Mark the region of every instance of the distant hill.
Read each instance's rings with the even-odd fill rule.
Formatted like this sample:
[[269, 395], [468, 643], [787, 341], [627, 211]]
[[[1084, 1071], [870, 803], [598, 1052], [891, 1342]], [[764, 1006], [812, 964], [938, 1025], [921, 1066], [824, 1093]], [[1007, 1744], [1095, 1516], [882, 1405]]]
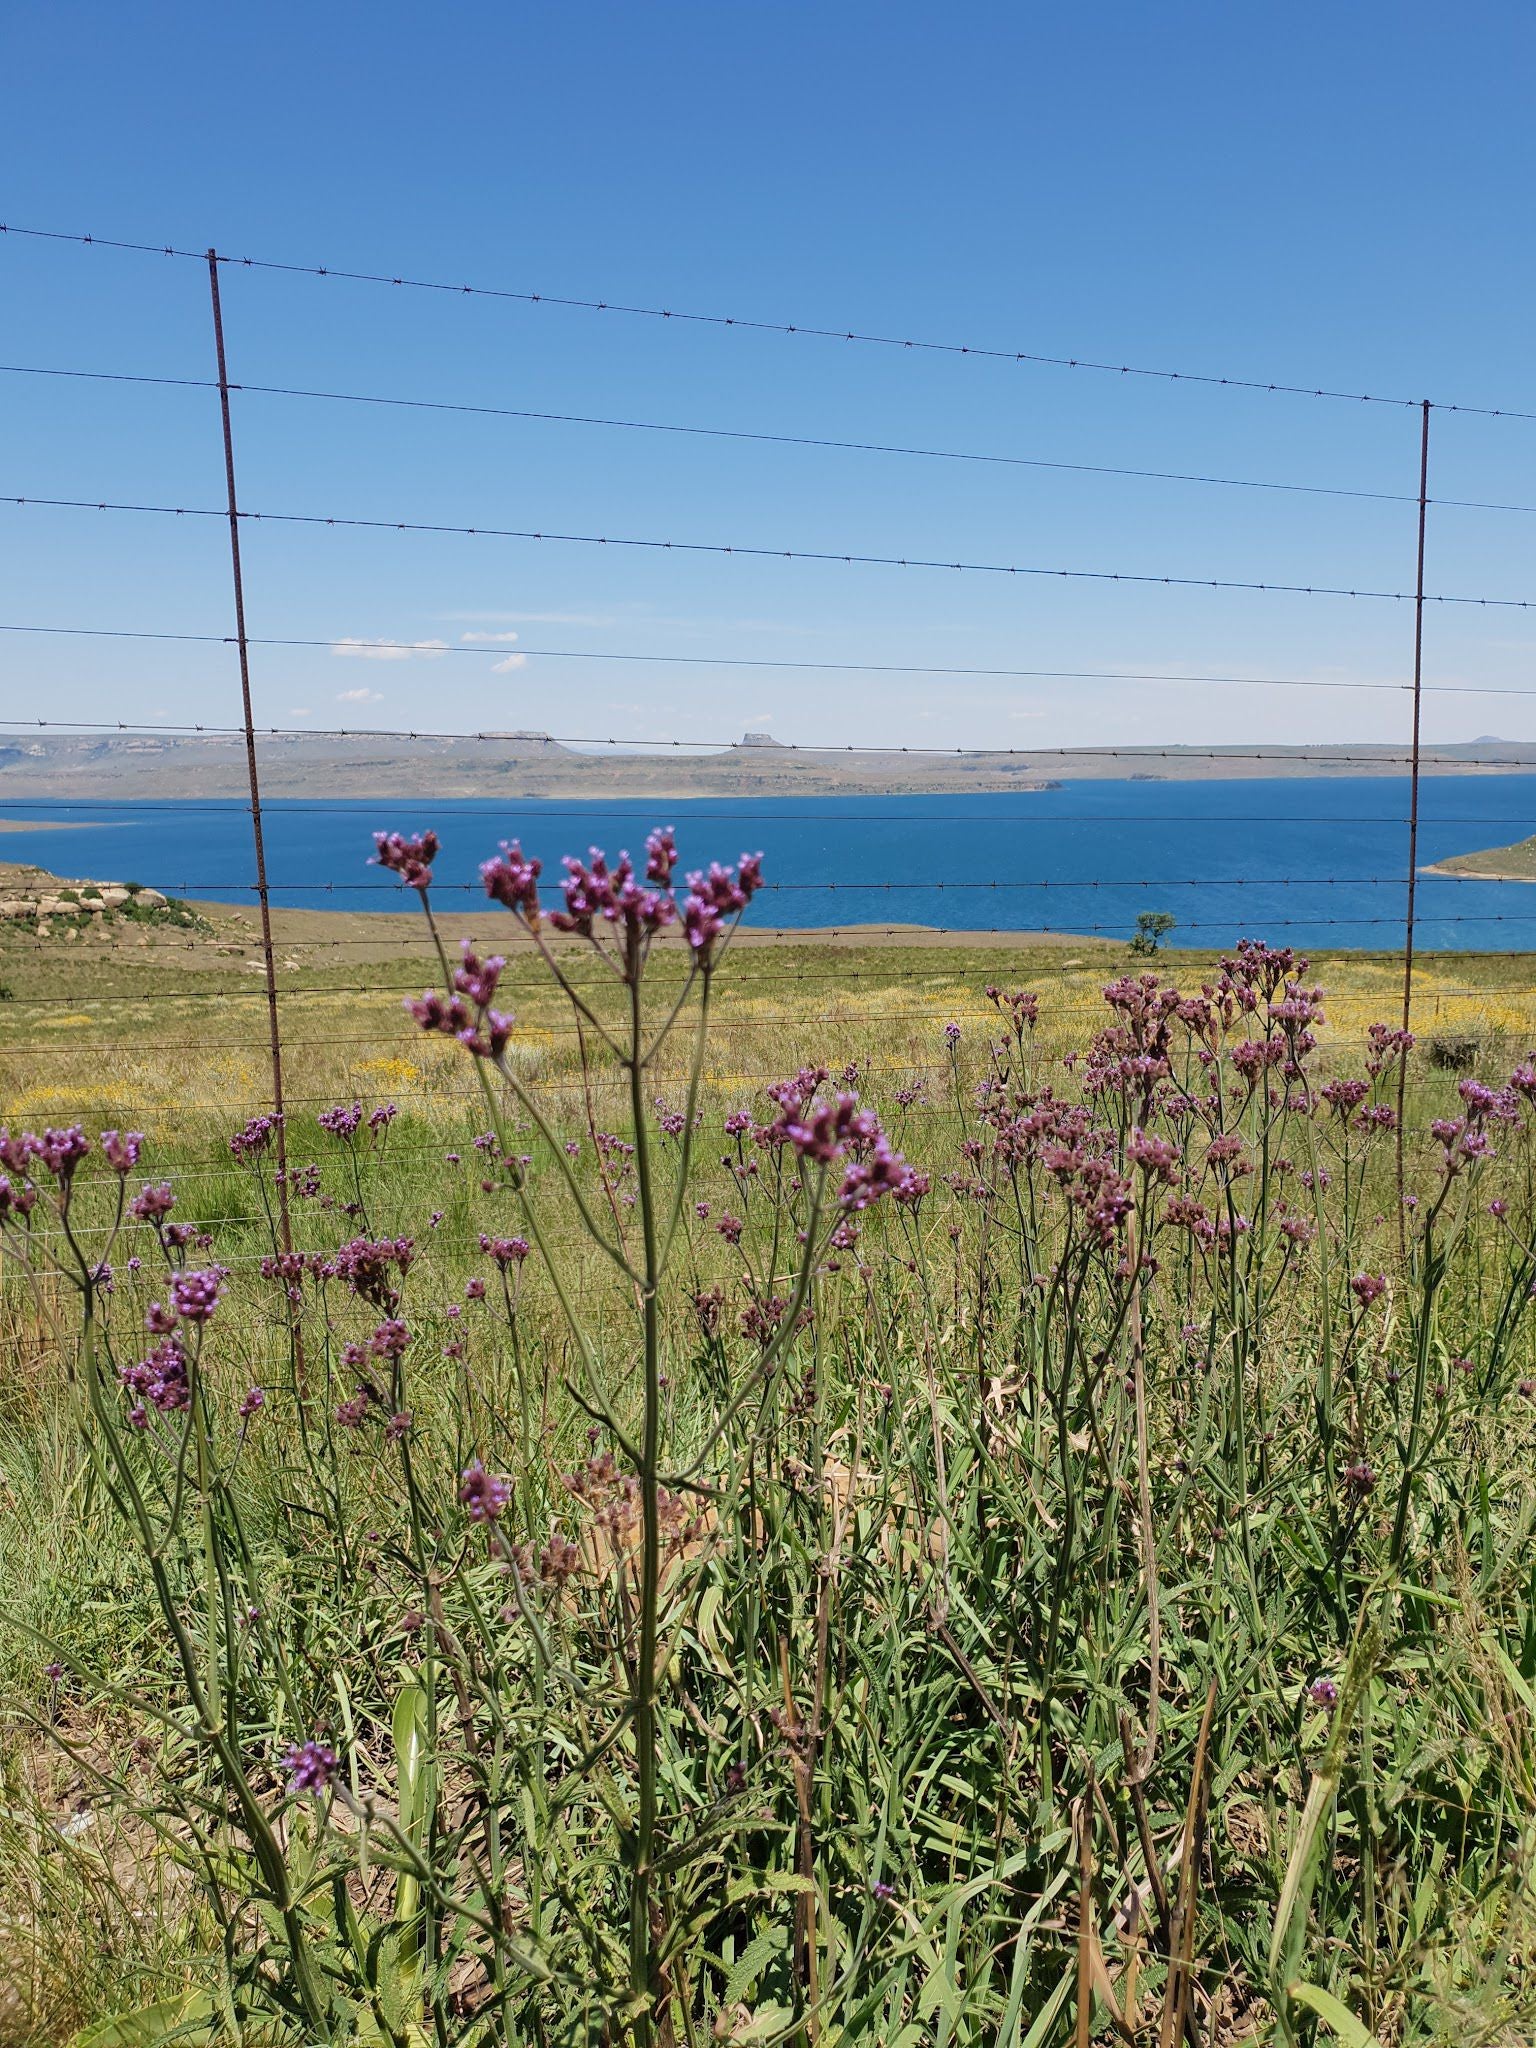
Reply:
[[[316, 733], [260, 736], [258, 754], [263, 794], [272, 797], [629, 797], [758, 796], [1040, 790], [1078, 779], [1210, 779], [1402, 774], [1405, 754], [1400, 743], [1264, 749], [1151, 747], [1053, 753], [800, 750], [753, 731], [733, 746], [707, 754], [675, 748], [588, 754], [536, 733], [503, 733], [464, 738]], [[244, 742], [238, 735], [164, 734], [56, 735], [49, 733], [0, 743], [0, 803], [44, 798], [243, 797], [248, 787]], [[1429, 774], [1536, 771], [1536, 745], [1488, 738], [1426, 750], [1422, 765]]]

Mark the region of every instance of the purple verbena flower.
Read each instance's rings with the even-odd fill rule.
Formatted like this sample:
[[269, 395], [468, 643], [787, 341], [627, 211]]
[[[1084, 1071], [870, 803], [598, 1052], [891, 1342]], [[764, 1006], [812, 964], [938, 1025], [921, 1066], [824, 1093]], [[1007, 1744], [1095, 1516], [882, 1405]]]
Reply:
[[101, 1149], [110, 1169], [123, 1178], [136, 1166], [145, 1137], [139, 1132], [120, 1132], [116, 1130], [104, 1130], [100, 1135]]
[[213, 1317], [227, 1277], [226, 1269], [215, 1265], [207, 1269], [174, 1273], [171, 1282], [172, 1305], [181, 1317], [192, 1323], [205, 1323]]
[[692, 871], [687, 878], [689, 892], [683, 906], [682, 920], [689, 947], [707, 963], [727, 918], [739, 915], [762, 885], [762, 854], [742, 855], [734, 871], [714, 862], [707, 871]]
[[537, 885], [543, 865], [539, 859], [524, 856], [518, 841], [502, 843], [500, 858], [489, 860], [482, 864], [480, 871], [487, 896], [515, 913], [522, 915], [530, 926], [537, 926], [540, 916]]
[[646, 839], [647, 860], [646, 879], [661, 888], [670, 887], [677, 862], [677, 847], [672, 827], [655, 829]]
[[504, 1272], [507, 1268], [518, 1266], [528, 1257], [531, 1248], [527, 1240], [519, 1236], [505, 1237], [493, 1237], [482, 1233], [479, 1238], [480, 1250], [493, 1259]]
[[289, 1793], [322, 1796], [328, 1791], [339, 1767], [339, 1759], [334, 1749], [322, 1741], [311, 1739], [300, 1745], [291, 1745], [284, 1753], [280, 1766], [288, 1775]]
[[249, 1119], [242, 1129], [231, 1135], [229, 1142], [231, 1152], [238, 1159], [248, 1159], [266, 1150], [274, 1139], [283, 1119], [274, 1113], [265, 1113]]
[[37, 1146], [36, 1156], [54, 1177], [65, 1186], [69, 1184], [80, 1162], [91, 1151], [91, 1145], [82, 1127], [77, 1124], [68, 1127], [45, 1129]]
[[453, 970], [452, 983], [454, 990], [464, 996], [479, 1009], [484, 1010], [491, 1004], [501, 974], [506, 964], [504, 956], [494, 955], [482, 961], [468, 939], [461, 941], [461, 964]]
[[138, 1427], [148, 1426], [147, 1404], [163, 1414], [185, 1410], [190, 1404], [191, 1392], [186, 1358], [175, 1336], [166, 1336], [142, 1362], [118, 1367], [118, 1378], [127, 1392], [134, 1397], [136, 1405], [128, 1420]]
[[128, 1204], [129, 1213], [135, 1220], [157, 1223], [167, 1215], [174, 1206], [175, 1196], [172, 1186], [167, 1181], [157, 1184], [146, 1184]]
[[411, 1334], [404, 1322], [392, 1317], [380, 1323], [369, 1338], [369, 1348], [375, 1356], [386, 1359], [396, 1359], [403, 1355], [411, 1340]]
[[477, 1457], [462, 1471], [459, 1497], [470, 1520], [481, 1522], [497, 1520], [505, 1510], [511, 1494], [510, 1482], [506, 1478], [489, 1473]]
[[375, 863], [399, 874], [404, 885], [425, 891], [432, 882], [432, 863], [438, 856], [440, 843], [435, 832], [428, 830], [410, 839], [398, 833], [375, 832], [374, 839], [376, 848]]

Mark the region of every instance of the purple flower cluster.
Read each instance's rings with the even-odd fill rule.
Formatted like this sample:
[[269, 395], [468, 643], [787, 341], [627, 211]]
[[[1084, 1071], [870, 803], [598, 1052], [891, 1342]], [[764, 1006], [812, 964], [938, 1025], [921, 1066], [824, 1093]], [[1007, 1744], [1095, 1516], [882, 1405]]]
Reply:
[[500, 857], [483, 862], [480, 872], [487, 896], [515, 914], [521, 915], [531, 928], [537, 928], [541, 916], [538, 898], [538, 879], [542, 871], [542, 862], [536, 858], [524, 856], [518, 841], [502, 842]]
[[321, 1268], [323, 1276], [341, 1278], [352, 1292], [382, 1310], [391, 1311], [399, 1304], [399, 1293], [393, 1282], [394, 1271], [404, 1274], [414, 1261], [414, 1241], [409, 1238], [370, 1240], [360, 1237], [341, 1246]]
[[363, 1110], [360, 1101], [355, 1101], [349, 1106], [339, 1104], [321, 1112], [317, 1119], [320, 1128], [348, 1143], [353, 1139], [361, 1125], [363, 1117]]
[[37, 1143], [36, 1157], [61, 1185], [68, 1185], [81, 1161], [90, 1153], [91, 1145], [82, 1127], [77, 1124], [68, 1127], [45, 1129]]
[[489, 1473], [477, 1457], [462, 1471], [459, 1497], [469, 1519], [478, 1522], [493, 1522], [501, 1516], [510, 1500], [511, 1486], [506, 1478]]
[[375, 863], [398, 874], [406, 886], [425, 891], [432, 882], [432, 865], [440, 850], [440, 842], [435, 832], [428, 830], [410, 839], [399, 833], [376, 832], [373, 837], [376, 849]]
[[480, 1249], [504, 1271], [519, 1266], [529, 1256], [530, 1248], [528, 1241], [520, 1236], [496, 1237], [482, 1233], [479, 1238]]
[[283, 1119], [273, 1112], [251, 1117], [241, 1129], [232, 1135], [229, 1141], [230, 1151], [237, 1159], [249, 1160], [261, 1154], [273, 1143]]
[[118, 1376], [126, 1391], [133, 1397], [135, 1405], [128, 1419], [142, 1428], [148, 1421], [146, 1403], [162, 1413], [181, 1411], [190, 1405], [190, 1383], [187, 1359], [176, 1337], [169, 1334], [139, 1363], [120, 1367]]
[[687, 1117], [682, 1111], [671, 1109], [662, 1097], [657, 1096], [654, 1103], [657, 1125], [662, 1134], [671, 1137], [681, 1137], [687, 1128]]
[[321, 1796], [328, 1791], [339, 1769], [339, 1761], [336, 1751], [324, 1741], [313, 1739], [298, 1745], [291, 1745], [283, 1755], [280, 1767], [287, 1773], [289, 1793]]
[[692, 871], [687, 878], [689, 892], [683, 906], [682, 921], [689, 945], [700, 958], [708, 959], [727, 919], [739, 915], [762, 886], [762, 854], [742, 855], [735, 870], [713, 863], [707, 872]]
[[175, 1193], [169, 1182], [146, 1184], [128, 1204], [129, 1213], [134, 1219], [158, 1226], [174, 1207]]
[[551, 914], [551, 922], [557, 930], [593, 938], [595, 920], [651, 934], [676, 921], [676, 904], [668, 889], [643, 886], [627, 853], [622, 852], [611, 870], [603, 851], [594, 847], [589, 850], [589, 864], [569, 855], [562, 862], [567, 874], [562, 886], [566, 909]]
[[[37, 1199], [37, 1191], [33, 1183], [13, 1166], [11, 1173], [0, 1173], [0, 1222], [18, 1222], [24, 1225]], [[0, 1130], [0, 1141], [7, 1135]]]
[[407, 999], [405, 1007], [423, 1031], [451, 1036], [478, 1057], [499, 1059], [509, 1040], [515, 1019], [490, 1007], [505, 963], [500, 955], [481, 960], [467, 939], [461, 945], [461, 964], [452, 971], [452, 991], [447, 995], [427, 989], [419, 999]]
[[1161, 1134], [1145, 1131], [1138, 1126], [1132, 1130], [1126, 1146], [1127, 1157], [1140, 1168], [1149, 1180], [1171, 1185], [1175, 1180], [1181, 1156], [1179, 1149], [1171, 1140]]
[[214, 1266], [204, 1270], [185, 1271], [174, 1274], [171, 1281], [171, 1301], [175, 1313], [188, 1322], [205, 1323], [212, 1320], [228, 1276], [226, 1268]]
[[[633, 937], [650, 937], [680, 920], [693, 953], [707, 961], [727, 920], [741, 913], [762, 884], [761, 855], [743, 855], [734, 870], [717, 863], [687, 876], [687, 892], [680, 904], [675, 884], [677, 850], [673, 830], [661, 827], [647, 837], [644, 876], [639, 876], [629, 855], [622, 852], [612, 865], [601, 849], [591, 848], [586, 862], [570, 855], [564, 860], [563, 909], [550, 913], [549, 922], [556, 930], [595, 940], [599, 924], [622, 928]], [[482, 864], [481, 874], [487, 895], [518, 915], [535, 931], [542, 920], [537, 888], [542, 863], [524, 854], [518, 841], [504, 842], [499, 856]]]
[[1025, 1030], [1033, 1030], [1038, 1022], [1040, 1011], [1039, 996], [1023, 989], [1005, 993], [995, 985], [988, 985], [984, 992], [988, 1000], [1006, 1015], [1016, 1036], [1021, 1037]]
[[405, 1323], [397, 1318], [389, 1318], [379, 1324], [370, 1336], [369, 1347], [374, 1356], [387, 1360], [395, 1360], [402, 1356], [410, 1344], [411, 1334]]
[[[885, 1195], [904, 1195], [907, 1200], [918, 1200], [928, 1185], [924, 1178], [922, 1186], [904, 1158], [891, 1144], [874, 1112], [859, 1108], [856, 1094], [843, 1090], [828, 1101], [816, 1092], [827, 1078], [826, 1069], [803, 1069], [791, 1079], [772, 1085], [767, 1092], [780, 1108], [778, 1118], [755, 1131], [756, 1142], [766, 1147], [789, 1146], [800, 1159], [825, 1168], [840, 1162], [844, 1169], [836, 1189], [836, 1203], [846, 1214], [860, 1211]], [[735, 1219], [726, 1218], [716, 1227], [722, 1230]], [[736, 1169], [737, 1181], [745, 1185], [743, 1174]]]
[[144, 1135], [139, 1132], [120, 1132], [116, 1130], [104, 1130], [100, 1136], [101, 1149], [111, 1171], [124, 1178], [137, 1164], [144, 1141]]
[[1348, 1120], [1367, 1098], [1370, 1092], [1369, 1082], [1354, 1078], [1341, 1078], [1324, 1084], [1318, 1091], [1320, 1098], [1329, 1105], [1341, 1119]]
[[1405, 1058], [1416, 1042], [1412, 1032], [1377, 1022], [1368, 1027], [1369, 1051], [1366, 1064], [1367, 1074], [1375, 1081], [1395, 1059]]

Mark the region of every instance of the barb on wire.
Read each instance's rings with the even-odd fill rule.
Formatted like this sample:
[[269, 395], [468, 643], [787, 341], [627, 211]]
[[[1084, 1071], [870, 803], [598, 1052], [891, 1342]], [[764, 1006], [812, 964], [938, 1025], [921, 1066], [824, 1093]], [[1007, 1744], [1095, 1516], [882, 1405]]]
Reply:
[[[607, 535], [329, 514], [240, 509], [241, 523], [403, 533], [441, 537], [491, 539], [587, 547], [1003, 577], [1215, 590], [1370, 601], [1416, 602], [1414, 591], [1164, 573], [978, 561], [914, 555], [897, 556], [839, 549], [818, 549], [642, 536]], [[7, 505], [194, 519], [228, 517], [226, 511], [207, 507], [5, 493], [0, 498]], [[1499, 609], [1536, 610], [1536, 599], [1456, 593], [1424, 593], [1425, 603]]]
[[[1054, 368], [1271, 395], [1417, 409], [1422, 399], [1241, 375], [1150, 366], [1098, 358], [881, 333], [858, 328], [776, 320], [419, 277], [408, 274], [249, 256], [220, 256], [223, 267], [376, 285], [454, 297], [474, 297], [545, 307], [653, 320], [678, 326], [697, 326], [927, 354]], [[176, 246], [0, 222], [0, 232], [30, 239], [203, 262], [206, 254]], [[1534, 411], [1434, 400], [1438, 409], [1512, 420], [1536, 420]]]

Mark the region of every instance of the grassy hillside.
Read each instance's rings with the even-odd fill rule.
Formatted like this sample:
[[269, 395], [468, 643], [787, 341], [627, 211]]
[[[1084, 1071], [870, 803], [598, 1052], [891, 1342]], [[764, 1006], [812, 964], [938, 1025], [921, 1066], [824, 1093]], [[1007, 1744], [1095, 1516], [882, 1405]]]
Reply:
[[1510, 845], [1450, 857], [1435, 864], [1429, 871], [1436, 874], [1481, 879], [1536, 880], [1536, 835]]

